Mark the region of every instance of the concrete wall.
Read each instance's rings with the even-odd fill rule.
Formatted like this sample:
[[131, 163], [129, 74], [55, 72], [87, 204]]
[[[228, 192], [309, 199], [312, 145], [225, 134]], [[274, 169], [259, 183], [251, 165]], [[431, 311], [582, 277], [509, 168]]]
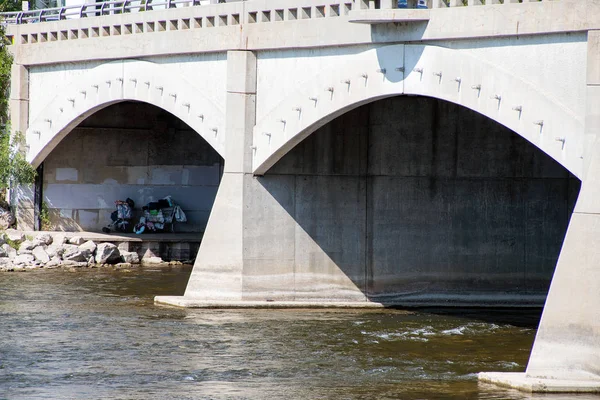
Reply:
[[110, 222], [110, 213], [115, 210], [114, 200], [130, 197], [135, 201], [138, 211], [145, 204], [169, 195], [182, 207], [188, 218], [188, 223], [176, 225], [176, 231], [197, 232], [204, 231], [221, 177], [223, 161], [216, 152], [195, 132], [171, 115], [155, 107], [140, 103], [129, 102], [113, 105], [89, 117], [70, 133], [51, 153], [44, 162], [44, 198], [50, 209], [54, 229], [71, 231], [76, 230], [98, 231]]
[[[252, 228], [245, 233], [244, 292], [266, 297], [304, 299], [360, 300], [363, 296], [371, 300], [395, 303], [443, 303], [450, 301], [474, 304], [543, 304], [580, 185], [565, 169], [522, 138], [493, 121], [467, 109], [446, 102], [424, 97], [395, 97], [363, 106], [336, 119], [308, 137], [258, 180], [260, 185], [247, 184], [245, 189], [253, 193], [255, 206], [245, 219]], [[271, 235], [284, 243], [276, 252], [266, 251]]]

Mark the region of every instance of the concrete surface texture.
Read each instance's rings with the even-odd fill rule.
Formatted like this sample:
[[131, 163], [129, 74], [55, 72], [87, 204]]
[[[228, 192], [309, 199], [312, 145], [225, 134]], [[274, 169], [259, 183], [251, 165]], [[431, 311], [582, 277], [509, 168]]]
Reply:
[[50, 220], [53, 230], [78, 231], [98, 231], [111, 222], [110, 215], [115, 209], [114, 201], [131, 198], [135, 201], [137, 217], [141, 216], [141, 207], [151, 201], [156, 201], [168, 195], [185, 211], [188, 221], [175, 226], [177, 232], [203, 232], [219, 185], [223, 164], [222, 158], [195, 132], [173, 116], [153, 106], [129, 102], [120, 103], [104, 109], [83, 121], [77, 128], [48, 155], [43, 164], [43, 194], [50, 213]]
[[[243, 236], [245, 246], [243, 296], [249, 299], [305, 300], [319, 298], [325, 300], [362, 299], [391, 304], [460, 304], [541, 305], [544, 301], [579, 188], [579, 181], [557, 163], [511, 131], [477, 113], [447, 102], [421, 97], [394, 97], [357, 108], [328, 123], [295, 147], [262, 177], [247, 179], [244, 186], [248, 207], [244, 210], [246, 225], [253, 227]], [[276, 240], [279, 245], [275, 251], [269, 249]]]

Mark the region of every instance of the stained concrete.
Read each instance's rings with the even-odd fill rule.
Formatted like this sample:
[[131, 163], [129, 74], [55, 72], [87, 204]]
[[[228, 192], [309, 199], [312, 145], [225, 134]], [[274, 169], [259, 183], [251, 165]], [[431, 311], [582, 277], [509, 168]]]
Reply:
[[[424, 97], [396, 97], [363, 106], [340, 117], [317, 131], [290, 152], [262, 177], [248, 179], [244, 191], [251, 200], [244, 216], [253, 228], [245, 230], [244, 300], [259, 300], [271, 296], [278, 300], [368, 300], [390, 304], [459, 303], [463, 304], [540, 305], [545, 297], [580, 186], [580, 182], [553, 160], [511, 131], [472, 111], [446, 102]], [[277, 237], [279, 251], [266, 250], [275, 240], [268, 240], [269, 235]], [[276, 201], [280, 207], [268, 206]]]
[[110, 222], [110, 215], [115, 209], [114, 200], [131, 198], [135, 201], [138, 218], [142, 206], [171, 194], [173, 200], [182, 207], [188, 219], [187, 223], [175, 224], [175, 230], [181, 232], [204, 232], [221, 178], [223, 166], [222, 158], [195, 132], [170, 114], [151, 106], [140, 103], [128, 102], [111, 106], [96, 113], [84, 121], [67, 136], [44, 161], [44, 173], [43, 194], [49, 209], [53, 229], [69, 231], [99, 231]]

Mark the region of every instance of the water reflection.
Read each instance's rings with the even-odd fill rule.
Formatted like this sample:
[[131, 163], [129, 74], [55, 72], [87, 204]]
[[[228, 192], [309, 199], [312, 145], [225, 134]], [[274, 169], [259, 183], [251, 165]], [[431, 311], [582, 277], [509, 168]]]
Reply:
[[[326, 398], [367, 399], [519, 399], [542, 398], [477, 383], [475, 373], [482, 371], [524, 371], [535, 332], [539, 311], [488, 312], [429, 310], [349, 311], [273, 310], [203, 311], [154, 306], [152, 300], [154, 295], [183, 293], [190, 269], [186, 266], [165, 269], [54, 271], [0, 274], [0, 397], [10, 399], [80, 399], [99, 398], [122, 399], [172, 398], [183, 399], [214, 398], [240, 398], [257, 399], [285, 397], [289, 399]], [[574, 396], [543, 396], [557, 400]], [[578, 399], [598, 398], [581, 395]]]

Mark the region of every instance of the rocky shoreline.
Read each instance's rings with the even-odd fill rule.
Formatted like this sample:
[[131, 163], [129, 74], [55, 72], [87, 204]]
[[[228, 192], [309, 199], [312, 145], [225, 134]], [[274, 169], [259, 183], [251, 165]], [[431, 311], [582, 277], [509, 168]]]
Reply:
[[107, 242], [96, 243], [78, 236], [67, 237], [66, 235], [44, 233], [38, 234], [35, 238], [26, 236], [23, 232], [10, 229], [3, 232], [0, 236], [0, 272], [24, 271], [36, 269], [75, 268], [94, 268], [108, 266], [119, 268], [125, 268], [137, 265], [159, 264], [172, 265], [180, 265], [184, 263], [177, 261], [165, 262], [159, 257], [145, 257], [140, 259], [138, 253], [120, 249], [117, 245]]

